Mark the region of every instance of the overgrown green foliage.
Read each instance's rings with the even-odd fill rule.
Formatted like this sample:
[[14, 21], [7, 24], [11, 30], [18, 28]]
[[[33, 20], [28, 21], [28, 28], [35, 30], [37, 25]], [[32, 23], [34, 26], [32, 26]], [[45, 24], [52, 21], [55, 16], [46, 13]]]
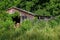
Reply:
[[60, 0], [24, 0], [26, 1], [22, 0], [11, 0], [13, 1], [9, 0], [1, 0], [0, 3], [0, 10], [5, 10], [11, 7], [16, 7], [24, 9], [28, 11], [30, 11], [40, 15], [44, 15], [51, 16], [55, 16], [59, 14], [60, 14]]
[[[60, 40], [60, 0], [0, 0], [0, 40]], [[13, 22], [12, 17], [14, 17], [20, 14], [17, 13], [19, 12], [14, 12], [16, 13], [11, 15], [7, 13], [6, 14], [6, 10], [9, 8], [12, 7], [16, 7], [24, 9], [28, 11], [34, 12], [36, 14], [46, 16], [52, 16], [56, 17], [48, 21], [42, 20], [40, 20], [40, 21], [36, 19], [31, 21], [27, 20], [23, 21], [20, 25], [20, 27], [16, 28], [14, 27], [15, 23]]]
[[9, 15], [14, 18], [17, 17], [15, 16], [20, 17], [20, 13], [17, 11], [12, 14]]
[[[0, 40], [60, 40], [60, 25], [58, 23], [56, 27], [54, 24], [52, 25], [52, 23], [51, 24], [49, 24], [49, 21], [47, 22], [43, 20], [43, 21], [38, 22], [37, 21], [33, 23], [32, 21], [26, 20], [22, 24], [21, 23], [19, 28], [12, 28], [13, 26], [11, 27], [11, 26], [1, 27], [1, 29], [0, 29]], [[51, 21], [53, 21], [52, 19]], [[57, 21], [55, 21], [56, 23]], [[9, 25], [8, 23], [7, 25]], [[4, 23], [4, 24], [6, 24]], [[7, 29], [6, 28], [7, 27]], [[7, 22], [6, 22], [7, 23]], [[11, 23], [11, 22], [10, 22]], [[54, 23], [54, 22], [53, 22]], [[1, 23], [0, 23], [1, 24]], [[12, 25], [12, 24], [11, 24]], [[50, 25], [51, 25], [51, 26]]]

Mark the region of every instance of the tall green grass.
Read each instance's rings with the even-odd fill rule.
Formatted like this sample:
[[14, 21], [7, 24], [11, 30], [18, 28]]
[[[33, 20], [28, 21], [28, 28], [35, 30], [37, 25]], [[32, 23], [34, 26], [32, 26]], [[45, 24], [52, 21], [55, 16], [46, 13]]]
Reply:
[[[26, 20], [25, 21], [21, 23], [19, 28], [13, 28], [13, 22], [6, 21], [5, 24], [7, 23], [9, 24], [5, 25], [6, 26], [8, 27], [4, 27], [4, 24], [1, 28], [0, 31], [0, 40], [60, 40], [60, 26], [57, 20], [58, 19], [54, 19], [54, 20], [45, 21], [43, 20], [39, 21], [35, 20], [32, 21]], [[1, 25], [3, 24], [1, 23], [0, 23]], [[12, 26], [9, 26], [10, 24]], [[6, 30], [6, 28], [7, 28], [7, 29]], [[8, 28], [9, 28], [9, 29], [8, 30]], [[7, 25], [8, 25], [8, 26], [7, 26]]]

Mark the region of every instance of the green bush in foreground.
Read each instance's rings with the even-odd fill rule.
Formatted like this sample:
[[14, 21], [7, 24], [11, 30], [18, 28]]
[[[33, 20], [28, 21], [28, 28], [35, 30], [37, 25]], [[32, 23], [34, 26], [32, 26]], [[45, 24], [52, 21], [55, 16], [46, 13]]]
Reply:
[[[40, 25], [38, 27], [37, 25], [39, 24], [36, 24], [31, 28], [29, 29], [31, 30], [27, 30], [24, 34], [25, 35], [20, 35], [22, 36], [18, 37], [18, 40], [60, 40], [60, 33], [59, 35], [60, 31], [60, 25], [53, 28], [49, 26], [49, 24], [45, 22], [44, 24], [46, 25], [42, 28]], [[41, 24], [42, 24], [42, 23], [41, 22]]]
[[[0, 40], [60, 40], [60, 23], [59, 19], [60, 21], [60, 16], [58, 16], [54, 19], [47, 21], [42, 20], [40, 21], [36, 20], [28, 21], [30, 20], [25, 20], [25, 21], [21, 23], [19, 28], [14, 28], [14, 23], [11, 18], [10, 15], [4, 14], [3, 16], [1, 13], [0, 20]], [[2, 17], [4, 17], [4, 19], [2, 21]], [[5, 15], [6, 16], [4, 16], [4, 15]]]
[[[42, 21], [39, 22], [38, 24], [37, 23], [34, 23], [32, 24], [32, 22], [31, 21], [26, 21], [22, 23], [20, 27], [15, 29], [14, 28], [10, 28], [10, 30], [8, 29], [8, 30], [5, 30], [3, 31], [4, 27], [2, 29], [0, 29], [0, 40], [60, 40], [60, 25], [56, 26], [56, 27], [53, 27], [53, 28], [49, 26], [48, 22]], [[44, 25], [45, 25], [45, 26]], [[44, 26], [44, 27], [43, 26]]]

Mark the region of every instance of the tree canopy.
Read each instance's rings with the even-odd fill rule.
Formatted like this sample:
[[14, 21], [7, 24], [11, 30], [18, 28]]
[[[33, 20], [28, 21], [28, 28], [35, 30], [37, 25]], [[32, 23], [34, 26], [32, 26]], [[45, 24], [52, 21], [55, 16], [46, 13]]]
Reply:
[[9, 8], [14, 6], [15, 7], [21, 8], [28, 11], [35, 13], [39, 15], [44, 15], [51, 16], [55, 16], [60, 14], [60, 0], [0, 0], [0, 8], [1, 10], [5, 10]]

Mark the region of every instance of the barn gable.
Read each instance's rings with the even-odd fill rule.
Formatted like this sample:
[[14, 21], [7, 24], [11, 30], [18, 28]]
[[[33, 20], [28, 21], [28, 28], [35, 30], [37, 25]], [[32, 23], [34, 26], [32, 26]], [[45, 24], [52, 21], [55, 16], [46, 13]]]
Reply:
[[8, 13], [12, 15], [13, 14], [17, 11], [19, 12], [20, 17], [19, 18], [17, 17], [13, 18], [13, 21], [16, 21], [16, 23], [20, 23], [26, 19], [33, 20], [35, 16], [36, 15], [30, 12], [26, 11], [25, 10], [14, 7], [11, 8], [10, 7], [7, 11]]

